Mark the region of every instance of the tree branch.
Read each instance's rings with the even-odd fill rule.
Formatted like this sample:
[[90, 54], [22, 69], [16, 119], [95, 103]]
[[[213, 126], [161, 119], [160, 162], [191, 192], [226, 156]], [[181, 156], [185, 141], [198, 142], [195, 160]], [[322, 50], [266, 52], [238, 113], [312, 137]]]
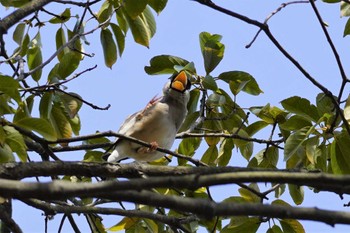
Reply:
[[[123, 190], [136, 190], [158, 188], [167, 188], [195, 190], [201, 187], [250, 182], [288, 183], [303, 186], [310, 186], [322, 191], [328, 191], [340, 194], [350, 194], [350, 175], [346, 175], [340, 176], [322, 173], [314, 173], [286, 170], [274, 170], [227, 167], [178, 167], [125, 164], [112, 165], [108, 163], [101, 164], [101, 163], [47, 162], [25, 164], [19, 163], [9, 163], [0, 166], [0, 176], [8, 179], [0, 179], [0, 191], [4, 197], [13, 198], [24, 198], [61, 199], [75, 196], [88, 197], [93, 197], [102, 193]], [[56, 181], [49, 183], [24, 182], [9, 180], [35, 176], [70, 175], [83, 176], [130, 177], [139, 177], [140, 172], [149, 177], [145, 178], [137, 178], [125, 181], [111, 181], [96, 183], [75, 183]]]
[[273, 35], [270, 30], [267, 24], [262, 23], [245, 16], [229, 10], [219, 6], [214, 3], [210, 0], [193, 0], [217, 11], [238, 19], [252, 25], [259, 27], [263, 31], [264, 31], [266, 35], [279, 51], [305, 76], [306, 80], [307, 79], [315, 86], [323, 92], [326, 96], [330, 98], [342, 120], [342, 121], [347, 132], [350, 136], [350, 127], [339, 105], [338, 100], [334, 97], [332, 92], [320, 83], [306, 71], [303, 67], [294, 57], [290, 55]]
[[54, 0], [38, 0], [34, 1], [31, 1], [25, 5], [23, 7], [19, 8], [9, 15], [0, 20], [0, 35], [2, 34], [6, 34], [9, 28], [10, 28], [24, 18], [29, 15], [38, 10], [47, 4], [53, 1]]
[[105, 208], [89, 206], [74, 206], [64, 205], [66, 206], [58, 205], [53, 205], [39, 200], [31, 199], [27, 199], [25, 200], [20, 200], [25, 203], [35, 208], [43, 210], [46, 213], [56, 214], [58, 213], [71, 214], [75, 213], [80, 214], [93, 214], [116, 215], [131, 217], [145, 218], [149, 219], [164, 223], [172, 227], [179, 228], [185, 232], [189, 232], [181, 225], [184, 223], [188, 223], [199, 220], [195, 216], [191, 216], [183, 218], [178, 218], [170, 216], [162, 215], [144, 211], [140, 210], [127, 210], [115, 208]]

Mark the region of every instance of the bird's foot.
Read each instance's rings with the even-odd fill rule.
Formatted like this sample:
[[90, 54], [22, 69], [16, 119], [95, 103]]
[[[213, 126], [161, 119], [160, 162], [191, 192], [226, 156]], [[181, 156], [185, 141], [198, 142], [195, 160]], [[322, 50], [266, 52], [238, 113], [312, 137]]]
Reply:
[[152, 142], [150, 143], [151, 147], [141, 147], [136, 151], [139, 153], [150, 153], [156, 151], [159, 146], [157, 142], [153, 141], [155, 142]]

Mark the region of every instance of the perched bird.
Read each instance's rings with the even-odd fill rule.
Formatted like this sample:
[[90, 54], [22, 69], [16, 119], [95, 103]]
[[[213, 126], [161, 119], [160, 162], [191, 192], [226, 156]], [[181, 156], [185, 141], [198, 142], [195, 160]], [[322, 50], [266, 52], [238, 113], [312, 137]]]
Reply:
[[187, 104], [189, 100], [189, 90], [191, 86], [190, 80], [187, 77], [185, 71], [180, 71], [182, 72], [173, 75], [163, 89], [163, 96], [158, 98], [154, 97], [147, 105], [144, 109], [129, 116], [121, 126], [118, 133], [133, 137], [152, 144], [152, 148], [144, 147], [140, 145], [124, 139], [118, 139], [115, 144], [115, 147], [113, 151], [106, 160], [109, 162], [116, 162], [129, 157], [139, 161], [151, 161], [156, 160], [164, 156], [164, 153], [155, 150], [159, 147], [170, 149], [174, 142], [175, 137], [187, 114]]

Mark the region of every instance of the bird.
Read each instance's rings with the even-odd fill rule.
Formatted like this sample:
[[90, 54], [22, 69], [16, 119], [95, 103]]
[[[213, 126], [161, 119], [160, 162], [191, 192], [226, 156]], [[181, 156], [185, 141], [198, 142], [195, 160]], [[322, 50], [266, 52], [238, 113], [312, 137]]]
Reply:
[[114, 144], [114, 148], [111, 154], [106, 154], [103, 158], [109, 162], [119, 162], [124, 159], [128, 158], [132, 158], [137, 161], [142, 162], [150, 162], [162, 158], [165, 154], [156, 150], [159, 147], [166, 149], [170, 149], [174, 143], [176, 135], [182, 124], [187, 114], [187, 103], [189, 102], [190, 96], [189, 91], [191, 87], [191, 83], [184, 70], [173, 74], [163, 88], [163, 96], [159, 97], [153, 97], [146, 106], [145, 108], [129, 116], [126, 119], [118, 131], [118, 133], [128, 136], [150, 143], [151, 147], [145, 147], [136, 143], [131, 142], [126, 139], [118, 138]]

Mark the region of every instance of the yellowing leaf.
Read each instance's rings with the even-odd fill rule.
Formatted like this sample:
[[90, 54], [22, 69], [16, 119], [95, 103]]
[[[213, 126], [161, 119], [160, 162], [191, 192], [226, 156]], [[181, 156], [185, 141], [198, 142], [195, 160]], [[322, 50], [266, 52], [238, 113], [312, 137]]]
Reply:
[[136, 224], [138, 222], [138, 218], [134, 218], [124, 217], [120, 222], [113, 226], [107, 229], [109, 231], [115, 232], [125, 230]]

